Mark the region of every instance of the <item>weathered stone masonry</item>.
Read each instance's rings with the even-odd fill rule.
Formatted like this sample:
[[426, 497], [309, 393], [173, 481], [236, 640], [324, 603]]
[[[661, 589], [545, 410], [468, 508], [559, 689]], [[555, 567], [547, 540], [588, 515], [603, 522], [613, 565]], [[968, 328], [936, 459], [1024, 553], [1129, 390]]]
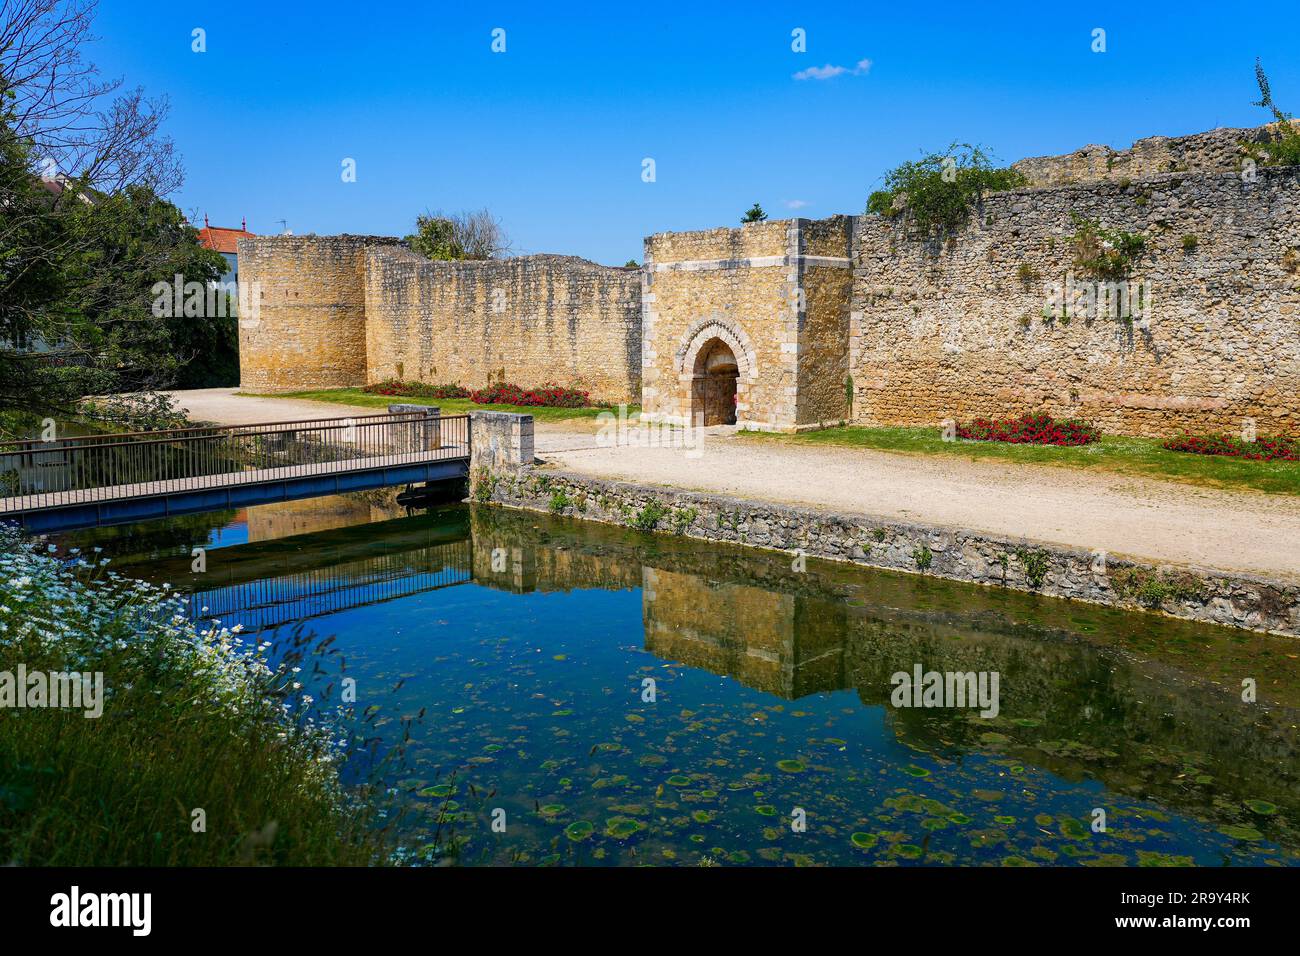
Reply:
[[[967, 228], [942, 250], [905, 238], [896, 224], [873, 216], [860, 219], [855, 261], [850, 359], [854, 388], [853, 421], [869, 425], [920, 425], [1036, 410], [1091, 420], [1108, 432], [1160, 437], [1182, 430], [1240, 432], [1246, 419], [1255, 419], [1259, 433], [1295, 434], [1300, 428], [1300, 282], [1294, 250], [1300, 246], [1300, 170], [1260, 168], [1253, 182], [1235, 173], [1164, 174], [1133, 183], [1115, 180], [990, 195]], [[1146, 249], [1132, 271], [1129, 288], [1143, 282], [1150, 294], [1145, 322], [1083, 315], [1051, 318], [1044, 313], [1050, 284], [1089, 280], [1073, 266], [1076, 215], [1146, 237]]]
[[541, 255], [482, 262], [432, 262], [403, 248], [393, 237], [258, 237], [241, 240], [241, 280], [260, 290], [257, 322], [241, 322], [241, 386], [250, 391], [268, 392], [361, 385], [392, 379], [481, 387], [499, 380], [532, 387], [549, 382], [588, 388], [596, 400], [636, 403], [640, 394], [640, 277], [636, 269], [603, 267], [576, 257]]
[[[1108, 432], [1163, 437], [1181, 430], [1297, 434], [1300, 423], [1300, 168], [1253, 166], [1242, 143], [1262, 140], [1262, 129], [1226, 129], [1182, 137], [1151, 137], [1124, 151], [1093, 145], [1064, 156], [1032, 158], [1016, 163], [1032, 187], [987, 196], [962, 229], [941, 243], [909, 235], [906, 221], [870, 215], [750, 223], [739, 227], [648, 236], [642, 270], [606, 267], [566, 256], [530, 256], [491, 262], [429, 262], [386, 239], [358, 237], [263, 237], [241, 240], [241, 278], [260, 284], [260, 322], [241, 330], [242, 385], [253, 392], [354, 385], [391, 378], [480, 386], [499, 380], [586, 386], [599, 400], [640, 402], [646, 419], [792, 432], [847, 422], [876, 426], [938, 426], [942, 421], [1043, 411], [1092, 420]], [[1074, 238], [1081, 219], [1144, 237], [1144, 251], [1130, 265], [1125, 288], [1150, 292], [1137, 316], [1061, 314], [1048, 306], [1053, 286], [1099, 281], [1078, 271]]]
[[846, 562], [867, 567], [922, 574], [1116, 607], [1157, 611], [1183, 619], [1300, 637], [1300, 587], [1292, 583], [1192, 568], [1156, 567], [1112, 556], [1101, 562], [1095, 552], [971, 531], [724, 496], [615, 481], [502, 461], [497, 469], [480, 469], [473, 477], [472, 496], [475, 500], [655, 531]]
[[342, 235], [327, 237], [245, 237], [239, 241], [240, 280], [255, 298], [256, 314], [241, 317], [239, 332], [241, 388], [254, 392], [288, 391], [357, 385], [366, 382], [366, 328], [364, 278], [366, 248], [398, 243], [396, 239]]

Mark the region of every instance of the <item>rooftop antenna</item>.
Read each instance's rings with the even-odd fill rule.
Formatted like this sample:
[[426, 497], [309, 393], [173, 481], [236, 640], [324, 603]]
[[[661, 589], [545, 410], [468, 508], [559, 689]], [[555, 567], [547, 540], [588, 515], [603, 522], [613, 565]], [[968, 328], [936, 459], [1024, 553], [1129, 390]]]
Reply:
[[277, 221], [282, 227], [281, 234], [288, 234], [287, 224], [287, 220], [282, 219]]

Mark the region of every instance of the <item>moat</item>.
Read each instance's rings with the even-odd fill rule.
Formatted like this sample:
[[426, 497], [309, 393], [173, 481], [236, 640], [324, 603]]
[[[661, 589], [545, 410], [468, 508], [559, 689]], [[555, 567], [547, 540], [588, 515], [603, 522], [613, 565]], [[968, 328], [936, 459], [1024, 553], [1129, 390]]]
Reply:
[[[328, 645], [299, 674], [317, 709], [333, 711], [344, 686], [355, 686], [360, 731], [379, 747], [351, 754], [344, 769], [350, 781], [381, 775], [407, 860], [469, 864], [974, 865], [1293, 865], [1300, 861], [1300, 645], [1291, 640], [904, 574], [871, 571], [812, 560], [796, 571], [789, 556], [500, 509], [452, 504], [413, 514], [378, 495], [313, 500], [65, 535], [60, 548], [101, 546], [119, 572], [184, 590], [196, 621], [215, 619], [271, 641], [273, 656], [291, 645]], [[893, 674], [923, 672], [997, 674], [996, 717], [975, 707], [895, 707]], [[193, 572], [199, 546], [207, 569]]]

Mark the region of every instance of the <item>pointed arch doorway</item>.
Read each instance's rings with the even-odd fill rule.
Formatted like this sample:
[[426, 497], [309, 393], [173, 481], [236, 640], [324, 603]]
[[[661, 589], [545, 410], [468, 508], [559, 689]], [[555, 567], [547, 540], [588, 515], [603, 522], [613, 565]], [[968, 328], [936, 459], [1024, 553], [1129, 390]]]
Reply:
[[737, 420], [737, 389], [739, 370], [737, 359], [731, 347], [720, 338], [715, 337], [704, 343], [697, 353], [692, 372], [691, 423], [702, 421], [705, 426], [716, 425], [734, 425]]

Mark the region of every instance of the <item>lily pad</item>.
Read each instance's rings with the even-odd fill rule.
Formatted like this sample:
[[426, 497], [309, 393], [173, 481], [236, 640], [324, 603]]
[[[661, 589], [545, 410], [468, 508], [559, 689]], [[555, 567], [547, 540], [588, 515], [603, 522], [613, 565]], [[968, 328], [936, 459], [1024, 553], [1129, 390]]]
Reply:
[[587, 839], [594, 830], [594, 826], [590, 821], [577, 821], [568, 825], [564, 831], [567, 838], [572, 841], [577, 842]]
[[854, 832], [850, 838], [852, 844], [860, 849], [869, 849], [875, 846], [878, 842], [878, 838], [876, 834], [864, 832]]
[[1252, 842], [1262, 840], [1264, 835], [1255, 828], [1245, 825], [1232, 825], [1221, 828], [1220, 832], [1224, 835], [1236, 840], [1248, 841]]
[[636, 820], [625, 817], [614, 817], [606, 820], [606, 835], [617, 839], [625, 839], [643, 828], [643, 824]]
[[1076, 819], [1071, 817], [1064, 817], [1060, 819], [1059, 830], [1062, 835], [1069, 839], [1078, 840], [1082, 840], [1088, 838], [1088, 829], [1083, 823]]
[[804, 763], [796, 759], [785, 759], [777, 762], [777, 767], [782, 771], [788, 773], [798, 773], [803, 772], [806, 768]]

